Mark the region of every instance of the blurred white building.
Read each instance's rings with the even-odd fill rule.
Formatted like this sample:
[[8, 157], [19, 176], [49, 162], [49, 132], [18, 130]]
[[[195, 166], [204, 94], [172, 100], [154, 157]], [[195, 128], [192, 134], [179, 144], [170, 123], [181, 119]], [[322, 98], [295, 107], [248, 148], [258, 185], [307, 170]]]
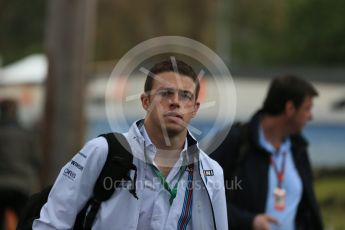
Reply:
[[15, 99], [19, 105], [19, 119], [24, 125], [29, 126], [38, 121], [42, 114], [43, 103], [44, 99], [44, 92], [43, 87], [47, 74], [47, 61], [45, 55], [41, 54], [34, 54], [0, 69], [0, 99], [9, 98]]

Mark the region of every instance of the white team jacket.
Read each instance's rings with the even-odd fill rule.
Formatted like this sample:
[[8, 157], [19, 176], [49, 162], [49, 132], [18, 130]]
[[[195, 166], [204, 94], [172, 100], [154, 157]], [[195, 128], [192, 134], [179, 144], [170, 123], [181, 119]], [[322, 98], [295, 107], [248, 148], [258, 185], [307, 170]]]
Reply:
[[[91, 196], [94, 185], [105, 163], [108, 151], [108, 146], [106, 140], [102, 137], [98, 137], [88, 142], [79, 153], [74, 156], [72, 160], [65, 165], [60, 172], [49, 195], [47, 203], [43, 206], [40, 214], [40, 218], [35, 220], [33, 224], [33, 230], [44, 230], [57, 229], [61, 230], [72, 229], [78, 212], [83, 208], [87, 201]], [[218, 163], [211, 159], [194, 144], [199, 161], [195, 162], [194, 181], [197, 185], [193, 190], [192, 219], [192, 229], [195, 230], [224, 230], [228, 229], [226, 203], [223, 176], [223, 172]], [[138, 222], [141, 199], [140, 198], [143, 191], [143, 186], [137, 186], [137, 199], [126, 189], [117, 189], [110, 199], [102, 203], [92, 229], [103, 230], [132, 230], [139, 229]], [[128, 132], [124, 134], [131, 147], [132, 152], [134, 156], [133, 162], [137, 167], [137, 184], [144, 180], [143, 176], [148, 167], [138, 167], [144, 163], [139, 159], [143, 159], [143, 139], [135, 122], [131, 127]], [[180, 215], [176, 211], [176, 215], [169, 215], [168, 223], [161, 229], [177, 229], [177, 223]]]

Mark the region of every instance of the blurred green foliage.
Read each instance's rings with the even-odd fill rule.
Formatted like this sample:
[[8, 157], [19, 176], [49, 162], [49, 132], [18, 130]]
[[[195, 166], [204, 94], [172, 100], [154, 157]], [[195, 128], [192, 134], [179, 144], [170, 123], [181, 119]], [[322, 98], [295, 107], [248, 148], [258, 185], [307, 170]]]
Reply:
[[331, 175], [325, 176], [321, 178], [316, 179], [315, 184], [315, 189], [318, 201], [320, 206], [324, 221], [325, 229], [341, 230], [345, 230], [345, 222], [344, 218], [345, 208], [345, 182], [344, 184], [345, 178], [345, 173], [341, 176], [337, 176]]
[[345, 56], [345, 15], [343, 11], [345, 8], [345, 1], [333, 0], [326, 1], [322, 0], [290, 0], [286, 1], [278, 0], [264, 0], [257, 2], [246, 0], [233, 0], [231, 16], [231, 23], [233, 40], [232, 47], [233, 52], [232, 56], [238, 64], [268, 65], [328, 65], [335, 66], [344, 64]]
[[[228, 29], [230, 49], [228, 52], [234, 65], [309, 65], [338, 66], [343, 65], [345, 58], [345, 15], [343, 11], [345, 7], [345, 1], [335, 0], [264, 0], [260, 1], [244, 0], [223, 0], [222, 5], [228, 9], [225, 16], [228, 27], [219, 27], [221, 17], [219, 4], [221, 0], [216, 1], [210, 0], [169, 1], [153, 0], [130, 0], [126, 1], [118, 0], [98, 0], [98, 12], [94, 56], [94, 60], [105, 60], [118, 59], [131, 48], [140, 42], [153, 37], [165, 35], [179, 35], [198, 40], [211, 48], [222, 47], [217, 45], [217, 28]], [[49, 1], [41, 0], [24, 1], [20, 0], [0, 0], [0, 53], [5, 64], [33, 52], [42, 52], [44, 45], [45, 9]]]
[[38, 52], [43, 52], [43, 41], [44, 33], [46, 0], [32, 0], [28, 1], [22, 0], [0, 0], [0, 56], [3, 60], [3, 64], [9, 63], [27, 55]]

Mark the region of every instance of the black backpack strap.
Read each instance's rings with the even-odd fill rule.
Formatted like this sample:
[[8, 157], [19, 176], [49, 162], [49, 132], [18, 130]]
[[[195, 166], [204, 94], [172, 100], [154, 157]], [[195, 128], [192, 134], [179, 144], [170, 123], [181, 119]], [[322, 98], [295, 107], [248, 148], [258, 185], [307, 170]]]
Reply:
[[109, 133], [100, 135], [106, 139], [108, 144], [108, 153], [106, 161], [104, 166], [98, 178], [94, 187], [93, 195], [78, 215], [75, 224], [74, 229], [80, 229], [91, 230], [92, 226], [102, 202], [108, 200], [112, 195], [122, 180], [130, 180], [129, 173], [131, 169], [135, 171], [134, 179], [131, 184], [130, 192], [132, 193], [134, 197], [138, 199], [135, 186], [137, 174], [136, 167], [133, 163], [133, 156], [130, 152], [130, 147], [126, 139], [122, 134], [118, 133]]
[[39, 218], [41, 209], [46, 202], [47, 202], [48, 196], [51, 190], [52, 186], [53, 185], [51, 185], [42, 190], [42, 191], [31, 196], [27, 203], [26, 203], [24, 208], [21, 213], [17, 226], [17, 230], [31, 230], [34, 220]]

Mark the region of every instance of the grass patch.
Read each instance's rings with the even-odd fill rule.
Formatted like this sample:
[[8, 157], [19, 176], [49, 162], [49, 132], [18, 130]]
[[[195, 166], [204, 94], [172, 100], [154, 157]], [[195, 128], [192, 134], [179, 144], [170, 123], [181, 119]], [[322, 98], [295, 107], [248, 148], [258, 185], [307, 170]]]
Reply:
[[331, 230], [345, 230], [345, 176], [335, 176], [337, 177], [329, 176], [324, 176], [315, 180], [315, 190], [316, 194], [321, 210], [323, 217], [325, 228], [326, 230], [330, 229]]

